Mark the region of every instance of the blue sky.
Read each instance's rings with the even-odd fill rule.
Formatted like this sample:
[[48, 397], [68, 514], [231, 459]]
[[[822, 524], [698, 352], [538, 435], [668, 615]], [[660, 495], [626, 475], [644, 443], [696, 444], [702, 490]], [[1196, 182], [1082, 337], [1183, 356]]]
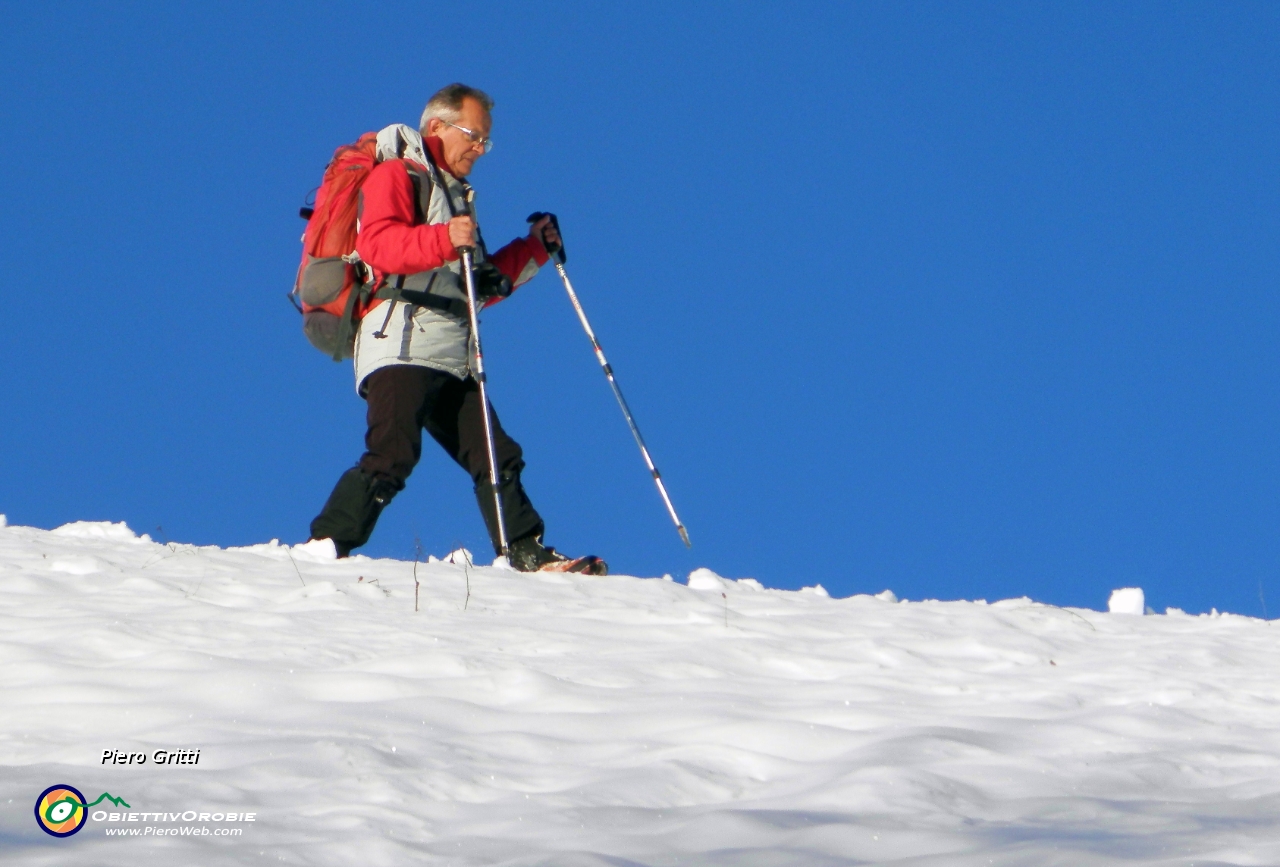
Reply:
[[[300, 253], [298, 208], [336, 146], [391, 122], [415, 122], [428, 95], [459, 79], [495, 96], [494, 150], [472, 173], [487, 239], [503, 244], [536, 208], [560, 214], [573, 278], [695, 542], [685, 552], [667, 518], [555, 275], [549, 270], [483, 318], [494, 403], [529, 460], [526, 483], [558, 548], [604, 555], [618, 572], [682, 575], [697, 565], [787, 588], [819, 579], [837, 596], [891, 588], [905, 598], [1009, 598], [1102, 607], [1111, 587], [1142, 585], [1152, 606], [1280, 613], [1277, 374], [1280, 7], [1264, 3], [514, 4], [436, 10], [427, 4], [110, 4], [11, 6], [2, 40], [4, 267], [9, 277], [0, 507], [12, 523], [49, 527], [73, 520], [126, 520], [137, 532], [203, 545], [301, 540], [337, 476], [360, 456], [364, 415], [349, 372], [309, 347], [285, 298]], [[364, 552], [397, 557], [486, 544], [467, 479], [431, 447]]]

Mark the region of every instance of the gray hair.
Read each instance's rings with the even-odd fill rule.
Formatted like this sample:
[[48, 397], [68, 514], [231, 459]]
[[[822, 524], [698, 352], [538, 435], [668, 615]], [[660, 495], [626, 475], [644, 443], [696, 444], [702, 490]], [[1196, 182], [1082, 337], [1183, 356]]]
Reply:
[[464, 100], [470, 98], [479, 103], [487, 112], [491, 112], [494, 102], [485, 92], [461, 83], [454, 83], [446, 86], [433, 95], [425, 106], [420, 122], [420, 131], [425, 137], [429, 120], [436, 118], [449, 122], [455, 122], [459, 117]]

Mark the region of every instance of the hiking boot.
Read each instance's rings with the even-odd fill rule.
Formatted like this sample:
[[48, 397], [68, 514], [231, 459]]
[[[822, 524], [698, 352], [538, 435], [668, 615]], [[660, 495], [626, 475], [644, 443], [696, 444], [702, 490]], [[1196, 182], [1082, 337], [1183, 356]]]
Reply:
[[527, 536], [510, 543], [507, 559], [517, 571], [526, 572], [546, 571], [551, 572], [568, 572], [600, 576], [608, 575], [608, 566], [601, 558], [593, 556], [569, 558], [557, 552], [551, 547], [543, 545], [538, 536]]

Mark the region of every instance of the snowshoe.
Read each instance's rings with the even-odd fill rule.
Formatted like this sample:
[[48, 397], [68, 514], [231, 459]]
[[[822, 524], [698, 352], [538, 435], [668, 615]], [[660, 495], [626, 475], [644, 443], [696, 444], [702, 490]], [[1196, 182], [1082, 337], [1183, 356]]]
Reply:
[[508, 552], [508, 559], [514, 569], [523, 572], [547, 571], [552, 572], [566, 572], [600, 576], [608, 575], [608, 564], [600, 558], [595, 556], [572, 558], [564, 556], [551, 547], [543, 545], [537, 536], [526, 536], [511, 543]]

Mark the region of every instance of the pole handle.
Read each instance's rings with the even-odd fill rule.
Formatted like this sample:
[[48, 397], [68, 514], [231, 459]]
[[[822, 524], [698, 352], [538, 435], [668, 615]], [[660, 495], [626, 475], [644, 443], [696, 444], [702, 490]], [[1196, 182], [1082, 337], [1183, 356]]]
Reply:
[[[561, 241], [559, 245], [552, 247], [545, 244], [548, 254], [558, 261], [560, 264], [564, 264], [567, 260], [564, 248], [563, 235], [560, 234]], [[560, 233], [560, 228], [557, 216], [549, 212], [535, 212], [527, 218], [527, 222], [531, 224], [535, 223], [545, 217], [549, 217], [558, 234]]]

